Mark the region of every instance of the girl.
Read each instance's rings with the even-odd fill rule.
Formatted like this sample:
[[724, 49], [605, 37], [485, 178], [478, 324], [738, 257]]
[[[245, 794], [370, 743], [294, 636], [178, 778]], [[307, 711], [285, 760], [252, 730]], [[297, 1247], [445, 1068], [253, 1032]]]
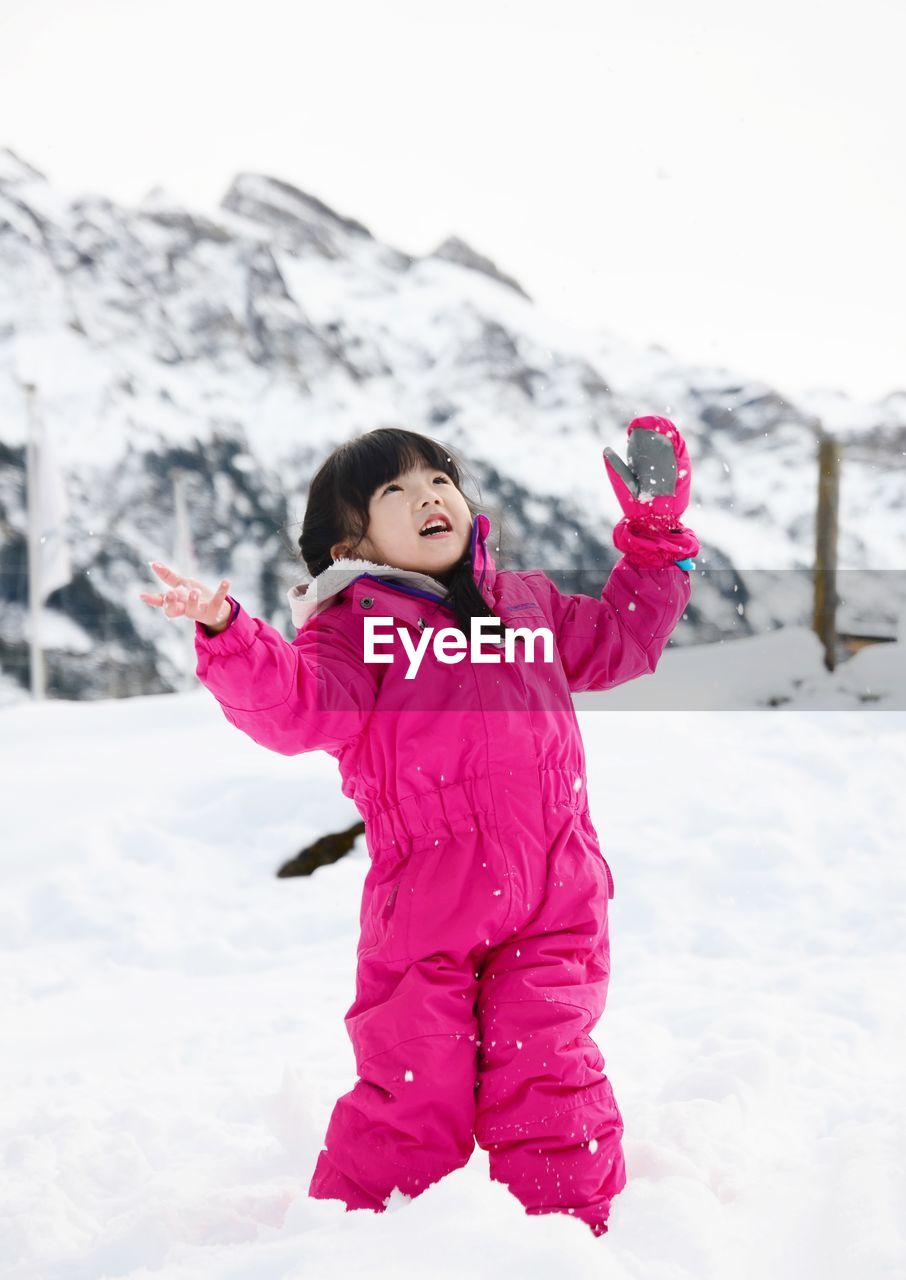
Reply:
[[[621, 1116], [591, 1031], [603, 1012], [609, 977], [608, 903], [615, 889], [589, 810], [584, 752], [570, 692], [602, 690], [652, 671], [691, 595], [689, 573], [699, 540], [678, 521], [688, 502], [691, 469], [685, 442], [670, 420], [649, 415], [629, 423], [628, 465], [607, 448], [604, 463], [625, 514], [612, 535], [621, 555], [599, 597], [562, 594], [541, 570], [498, 570], [488, 548], [489, 520], [460, 490], [460, 468], [448, 448], [418, 433], [392, 428], [375, 430], [336, 448], [312, 480], [299, 546], [312, 580], [288, 591], [296, 634], [293, 641], [243, 610], [223, 579], [215, 592], [154, 562], [167, 589], [140, 597], [168, 615], [194, 619], [198, 677], [218, 701], [227, 720], [263, 746], [289, 756], [321, 748], [337, 758], [343, 789], [362, 814], [370, 863], [361, 900], [355, 998], [345, 1017], [359, 1072], [355, 1085], [335, 1103], [308, 1194], [382, 1212], [394, 1187], [412, 1197], [467, 1162], [476, 1142], [489, 1153], [490, 1176], [506, 1185], [530, 1214], [569, 1212], [603, 1235], [613, 1197], [625, 1186]], [[426, 648], [413, 680], [410, 657], [431, 630], [464, 642], [473, 618], [485, 618], [483, 655]], [[500, 626], [550, 632], [550, 660], [525, 632], [509, 654], [499, 648]], [[391, 643], [371, 643], [378, 622]]]

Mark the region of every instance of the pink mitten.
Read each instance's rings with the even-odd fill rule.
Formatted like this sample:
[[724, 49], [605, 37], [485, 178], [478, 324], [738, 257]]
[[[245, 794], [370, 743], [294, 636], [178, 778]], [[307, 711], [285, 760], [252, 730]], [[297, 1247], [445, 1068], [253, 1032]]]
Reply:
[[614, 546], [643, 567], [659, 567], [697, 555], [701, 545], [693, 531], [683, 526], [679, 518], [688, 505], [691, 482], [691, 464], [686, 444], [674, 423], [665, 417], [650, 415], [632, 419], [627, 429], [629, 439], [626, 463], [609, 446], [603, 452], [608, 475], [625, 516], [613, 529]]

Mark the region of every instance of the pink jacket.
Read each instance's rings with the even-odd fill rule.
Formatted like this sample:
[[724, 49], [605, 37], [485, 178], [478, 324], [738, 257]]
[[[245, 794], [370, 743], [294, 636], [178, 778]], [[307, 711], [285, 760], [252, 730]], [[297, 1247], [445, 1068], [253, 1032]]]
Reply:
[[410, 850], [434, 839], [439, 825], [450, 830], [479, 812], [487, 825], [524, 815], [527, 832], [537, 827], [538, 806], [563, 805], [579, 814], [587, 810], [585, 756], [570, 692], [604, 689], [652, 672], [691, 596], [689, 573], [673, 564], [657, 569], [639, 569], [624, 555], [614, 567], [600, 597], [562, 594], [541, 570], [497, 570], [486, 541], [491, 522], [482, 512], [473, 520], [472, 543], [475, 579], [486, 601], [509, 627], [550, 628], [556, 641], [553, 663], [542, 662], [540, 645], [534, 662], [447, 665], [435, 660], [430, 646], [414, 681], [404, 679], [409, 660], [397, 642], [390, 665], [364, 662], [364, 617], [392, 617], [394, 627], [410, 627], [415, 644], [423, 626], [441, 628], [452, 621], [452, 609], [437, 595], [363, 572], [303, 623], [293, 642], [234, 602], [233, 620], [225, 631], [212, 636], [196, 623], [197, 676], [217, 699], [227, 719], [261, 745], [287, 756], [322, 749], [337, 758], [344, 793], [353, 800], [365, 823], [367, 848], [374, 859], [393, 846]]
[[293, 643], [237, 605], [230, 626], [213, 637], [196, 625], [197, 675], [217, 698], [227, 719], [263, 746], [287, 756], [321, 748], [337, 758], [344, 791], [363, 815], [370, 865], [363, 885], [354, 1001], [345, 1016], [359, 1078], [334, 1107], [310, 1183], [310, 1197], [343, 1200], [349, 1209], [383, 1210], [394, 1186], [412, 1197], [468, 1160], [476, 1139], [489, 1153], [491, 1177], [506, 1184], [530, 1213], [569, 1212], [602, 1234], [612, 1199], [625, 1184], [621, 1117], [592, 1029], [604, 1007], [609, 977], [608, 903], [615, 889], [588, 810], [584, 751], [570, 692], [605, 689], [652, 671], [691, 595], [689, 575], [677, 565], [641, 570], [624, 554], [598, 598], [562, 594], [541, 571], [498, 571], [486, 545], [489, 517], [479, 513], [472, 527], [472, 572], [485, 599], [509, 627], [548, 628], [556, 640], [552, 662], [529, 662], [517, 641], [517, 662], [443, 664], [430, 646], [413, 681], [405, 679], [410, 658], [395, 640], [389, 665], [364, 662], [365, 618], [388, 617], [417, 644], [422, 628], [450, 625], [451, 608], [417, 576], [385, 566], [331, 566], [307, 588], [289, 593], [300, 627]]

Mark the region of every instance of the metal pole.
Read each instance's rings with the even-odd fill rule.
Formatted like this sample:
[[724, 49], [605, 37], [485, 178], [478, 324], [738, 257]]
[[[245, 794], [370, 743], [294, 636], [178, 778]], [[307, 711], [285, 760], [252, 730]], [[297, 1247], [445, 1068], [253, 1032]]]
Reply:
[[30, 632], [29, 640], [30, 658], [30, 679], [32, 696], [35, 701], [46, 700], [44, 658], [40, 642], [40, 627], [42, 606], [39, 490], [39, 448], [40, 424], [37, 407], [35, 385], [27, 382], [24, 386], [27, 405], [26, 471], [28, 582]]
[[[174, 468], [173, 475], [175, 530], [174, 562], [177, 569], [184, 577], [197, 577], [194, 551], [191, 534], [191, 526], [186, 495], [186, 472], [180, 468]], [[183, 640], [186, 657], [183, 683], [186, 689], [194, 689], [196, 685], [196, 677], [195, 624], [183, 624]]]
[[824, 666], [832, 672], [836, 664], [836, 606], [838, 602], [836, 590], [837, 544], [839, 494], [839, 443], [824, 432], [819, 424], [818, 470], [818, 493], [816, 519], [816, 550], [815, 554], [813, 627], [821, 640], [824, 648]]

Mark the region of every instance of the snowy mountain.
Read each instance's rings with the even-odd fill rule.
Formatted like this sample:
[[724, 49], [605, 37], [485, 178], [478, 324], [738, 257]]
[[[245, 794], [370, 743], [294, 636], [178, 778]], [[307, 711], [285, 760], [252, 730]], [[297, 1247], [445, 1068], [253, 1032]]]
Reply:
[[549, 320], [519, 285], [455, 235], [421, 258], [381, 243], [362, 224], [274, 177], [238, 174], [214, 218], [191, 212], [157, 188], [133, 209], [96, 194], [66, 195], [9, 149], [0, 152], [0, 663], [7, 699], [26, 694], [28, 665], [24, 479], [26, 422], [21, 378], [37, 382], [42, 417], [66, 473], [75, 579], [50, 597], [47, 664], [49, 696], [75, 699], [161, 692], [180, 686], [186, 639], [137, 597], [151, 582], [148, 559], [174, 559], [174, 469], [183, 471], [199, 577], [229, 576], [247, 608], [292, 635], [284, 590], [306, 576], [296, 548], [309, 477], [336, 442], [379, 425], [408, 425], [443, 439], [461, 454], [478, 484], [482, 508], [501, 520], [500, 567], [542, 567], [565, 589], [597, 595], [615, 558], [610, 531], [620, 514], [600, 453], [606, 443], [622, 450], [627, 422], [638, 413], [664, 412], [676, 420], [688, 440], [696, 476], [687, 521], [703, 541], [692, 602], [672, 645], [739, 637], [810, 619], [818, 417], [843, 443], [839, 550], [844, 611], [839, 625], [895, 634], [902, 608], [906, 544], [906, 390], [866, 406], [824, 391], [797, 405], [770, 386], [727, 369], [684, 366], [660, 348], [636, 349], [605, 330], [593, 333]]

